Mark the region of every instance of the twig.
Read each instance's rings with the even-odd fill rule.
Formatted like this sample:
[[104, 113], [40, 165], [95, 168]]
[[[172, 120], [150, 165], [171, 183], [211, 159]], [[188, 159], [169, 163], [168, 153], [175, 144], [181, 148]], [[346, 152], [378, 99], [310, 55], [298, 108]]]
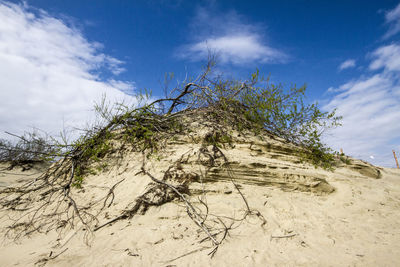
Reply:
[[115, 187], [125, 180], [125, 178], [121, 180], [115, 184], [110, 188], [108, 193], [104, 201], [103, 206], [100, 210], [104, 210], [103, 209], [106, 205], [106, 203], [109, 197], [112, 196], [112, 198], [110, 202], [107, 207], [109, 208], [113, 202], [115, 196], [114, 191]]
[[202, 251], [210, 248], [212, 247], [203, 247], [198, 249], [197, 249], [186, 253], [173, 259], [162, 262], [162, 263], [166, 264], [164, 263], [170, 263], [174, 261], [184, 257], [200, 251]]
[[294, 233], [293, 234], [278, 236], [272, 236], [271, 234], [271, 240], [275, 238], [276, 239], [289, 238], [293, 237], [297, 235], [298, 234]]
[[174, 100], [167, 113], [167, 115], [171, 114], [171, 113], [175, 107], [179, 104], [180, 99], [187, 94], [190, 93], [189, 88], [194, 84], [192, 83], [188, 83], [185, 87], [183, 91], [182, 91], [180, 95], [177, 96]]

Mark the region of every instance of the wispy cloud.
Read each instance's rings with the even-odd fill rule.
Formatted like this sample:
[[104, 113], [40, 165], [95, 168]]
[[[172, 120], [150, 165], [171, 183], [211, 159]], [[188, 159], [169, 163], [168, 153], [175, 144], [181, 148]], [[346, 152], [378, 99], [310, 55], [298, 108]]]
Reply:
[[385, 14], [385, 20], [388, 25], [389, 25], [389, 29], [388, 30], [384, 36], [385, 39], [397, 34], [398, 33], [400, 32], [400, 2], [395, 8], [389, 11]]
[[373, 60], [369, 66], [370, 70], [377, 70], [382, 68], [386, 71], [400, 71], [400, 45], [398, 44], [393, 44], [389, 45], [383, 46], [375, 50], [372, 54]]
[[348, 68], [352, 68], [356, 66], [356, 61], [353, 59], [349, 59], [340, 64], [338, 68], [339, 68], [340, 71]]
[[122, 92], [134, 91], [134, 83], [112, 79], [107, 81], [100, 77], [100, 73], [108, 72], [112, 75], [116, 75], [124, 71], [122, 61], [101, 52], [101, 44], [89, 42], [81, 32], [61, 19], [51, 16], [43, 10], [38, 10], [24, 4], [19, 5], [0, 1], [0, 78], [1, 82], [0, 99], [0, 131], [8, 130], [19, 133], [31, 125], [53, 133], [62, 129], [63, 119], [68, 123], [75, 125], [82, 125], [90, 116], [90, 111], [94, 101], [98, 101], [104, 93], [112, 100], [130, 98]]
[[384, 166], [393, 166], [392, 154], [391, 150], [394, 149], [400, 150], [400, 78], [399, 80], [400, 69], [397, 62], [400, 62], [400, 45], [389, 45], [378, 48], [369, 56], [372, 61], [369, 68], [378, 72], [369, 74], [342, 85], [336, 89], [330, 88], [330, 92], [336, 93], [323, 109], [330, 110], [337, 107], [338, 115], [343, 115], [343, 126], [331, 131], [330, 135], [326, 138], [327, 143], [331, 145], [337, 150], [342, 147], [345, 152], [356, 157], [371, 161], [376, 164]]
[[191, 32], [196, 36], [192, 42], [179, 48], [177, 53], [179, 57], [195, 61], [206, 59], [209, 52], [216, 53], [221, 63], [230, 63], [238, 65], [252, 63], [278, 63], [286, 61], [288, 57], [285, 53], [267, 44], [266, 39], [262, 33], [264, 28], [260, 25], [245, 23], [246, 19], [233, 11], [228, 12], [224, 14], [215, 14], [215, 12], [199, 7], [191, 25]]

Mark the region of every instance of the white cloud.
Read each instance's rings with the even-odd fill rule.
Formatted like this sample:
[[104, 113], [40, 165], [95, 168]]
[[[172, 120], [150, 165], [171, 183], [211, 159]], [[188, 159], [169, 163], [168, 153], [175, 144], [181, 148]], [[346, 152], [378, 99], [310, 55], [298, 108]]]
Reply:
[[352, 68], [356, 66], [356, 61], [353, 59], [349, 59], [340, 64], [339, 69], [339, 70], [343, 70], [348, 68]]
[[89, 42], [80, 31], [68, 25], [63, 20], [52, 17], [43, 10], [35, 10], [29, 6], [0, 2], [0, 78], [1, 82], [0, 97], [0, 132], [8, 131], [19, 133], [33, 126], [55, 134], [63, 128], [63, 120], [70, 125], [81, 125], [91, 117], [91, 110], [94, 102], [99, 101], [104, 93], [111, 100], [131, 99], [124, 92], [132, 92], [134, 88], [134, 83], [115, 80], [104, 81], [100, 76], [101, 72], [108, 71], [115, 75], [123, 71], [122, 61], [100, 52], [101, 46], [97, 43]]
[[218, 58], [221, 63], [230, 63], [238, 65], [252, 63], [277, 63], [287, 61], [287, 55], [277, 49], [273, 48], [267, 44], [261, 33], [262, 27], [245, 23], [245, 19], [233, 11], [228, 12], [225, 14], [212, 14], [204, 8], [198, 8], [196, 15], [191, 26], [191, 31], [195, 36], [195, 41], [187, 45], [183, 46], [179, 49], [178, 56], [182, 58], [186, 58], [195, 61], [206, 59], [210, 51], [217, 54]]
[[275, 62], [284, 58], [283, 54], [277, 50], [261, 44], [258, 35], [244, 34], [243, 35], [231, 36], [227, 35], [215, 38], [211, 38], [191, 45], [185, 50], [185, 57], [192, 57], [192, 59], [198, 60], [206, 58], [209, 50], [216, 52], [219, 60], [223, 63], [244, 64], [250, 62], [259, 62], [264, 63]]
[[393, 44], [389, 45], [383, 46], [379, 48], [372, 53], [372, 56], [374, 59], [371, 63], [369, 67], [372, 70], [376, 70], [382, 68], [383, 68], [387, 71], [400, 71], [400, 45], [396, 44]]
[[400, 53], [387, 53], [397, 51], [399, 47], [396, 45], [383, 46], [375, 50], [371, 55], [372, 63], [369, 65], [371, 70], [381, 70], [377, 73], [357, 79], [342, 85], [337, 89], [330, 88], [330, 92], [337, 93], [323, 109], [330, 110], [337, 107], [337, 114], [343, 116], [343, 126], [332, 130], [326, 138], [326, 142], [336, 150], [343, 148], [345, 153], [371, 162], [378, 165], [393, 167], [392, 149], [400, 149], [400, 82], [399, 77], [400, 69], [396, 63], [400, 61]]
[[385, 35], [384, 34], [384, 38], [388, 38], [400, 32], [400, 2], [395, 8], [389, 11], [385, 14], [385, 20], [388, 25], [389, 23], [389, 28]]

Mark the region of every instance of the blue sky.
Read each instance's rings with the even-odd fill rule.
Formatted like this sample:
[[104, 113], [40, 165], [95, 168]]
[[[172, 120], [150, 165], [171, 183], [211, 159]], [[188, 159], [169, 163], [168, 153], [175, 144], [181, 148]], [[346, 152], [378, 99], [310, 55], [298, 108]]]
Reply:
[[396, 149], [400, 155], [400, 41], [400, 1], [162, 1], [84, 1], [36, 0], [32, 1], [0, 1], [0, 77], [2, 84], [0, 95], [0, 129], [18, 133], [31, 127], [36, 127], [55, 134], [63, 127], [78, 125], [91, 118], [90, 111], [93, 104], [105, 92], [110, 99], [133, 101], [128, 94], [143, 88], [152, 89], [154, 96], [162, 95], [161, 82], [166, 72], [174, 72], [178, 80], [184, 78], [186, 72], [196, 74], [205, 62], [207, 47], [219, 53], [218, 70], [237, 78], [245, 78], [257, 68], [263, 73], [271, 75], [271, 81], [281, 82], [288, 87], [292, 84], [308, 84], [307, 96], [309, 101], [318, 101], [325, 110], [337, 108], [339, 114], [344, 116], [343, 127], [327, 133], [326, 142], [336, 149], [343, 148], [346, 153], [380, 165], [394, 166], [391, 149]]

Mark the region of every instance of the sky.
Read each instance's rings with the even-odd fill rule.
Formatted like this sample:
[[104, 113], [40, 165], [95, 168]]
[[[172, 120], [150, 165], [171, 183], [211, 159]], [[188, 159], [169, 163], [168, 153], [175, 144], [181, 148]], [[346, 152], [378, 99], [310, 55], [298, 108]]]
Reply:
[[286, 87], [307, 84], [307, 102], [318, 102], [323, 111], [337, 110], [337, 114], [343, 116], [342, 127], [326, 132], [324, 141], [335, 150], [343, 149], [345, 153], [381, 166], [395, 167], [392, 148], [400, 155], [400, 1], [310, 1], [214, 1], [152, 0], [144, 1], [68, 0], [0, 1], [0, 137], [6, 137], [5, 131], [19, 134], [34, 127], [55, 136], [64, 128], [80, 127], [93, 119], [93, 105], [106, 95], [109, 100], [135, 104], [134, 94], [143, 89], [151, 89], [155, 98], [163, 96], [163, 82], [165, 73], [175, 73], [174, 83], [182, 81], [187, 74], [194, 75], [200, 72], [206, 61], [209, 48], [218, 54], [218, 70], [232, 78], [245, 79], [258, 68], [262, 74], [269, 75], [272, 82], [281, 83]]

